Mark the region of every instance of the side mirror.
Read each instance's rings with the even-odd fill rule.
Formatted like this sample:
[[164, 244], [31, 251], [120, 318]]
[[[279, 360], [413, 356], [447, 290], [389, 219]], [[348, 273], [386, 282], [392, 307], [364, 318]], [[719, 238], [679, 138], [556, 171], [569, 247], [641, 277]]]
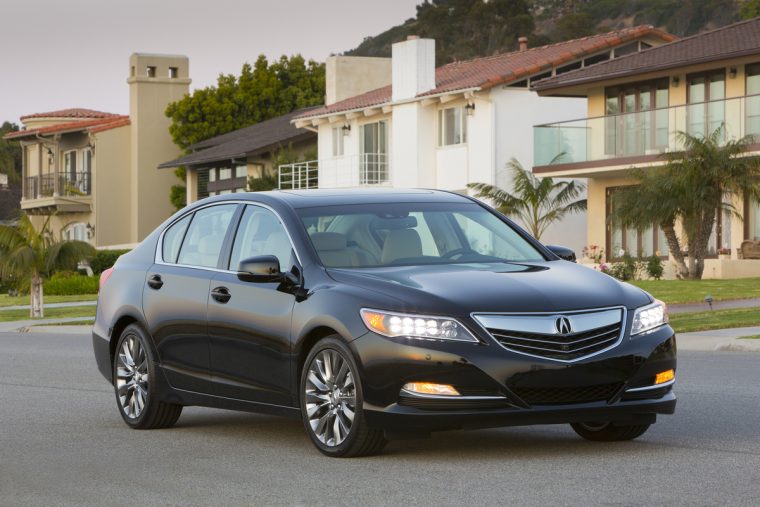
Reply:
[[264, 255], [262, 256], [257, 256], [242, 260], [239, 264], [237, 272], [238, 279], [242, 281], [258, 283], [276, 282], [282, 280], [284, 275], [280, 270], [280, 266], [278, 258], [272, 255]]
[[576, 262], [576, 257], [575, 252], [571, 249], [566, 247], [553, 245], [546, 245], [546, 248], [563, 260], [572, 262]]

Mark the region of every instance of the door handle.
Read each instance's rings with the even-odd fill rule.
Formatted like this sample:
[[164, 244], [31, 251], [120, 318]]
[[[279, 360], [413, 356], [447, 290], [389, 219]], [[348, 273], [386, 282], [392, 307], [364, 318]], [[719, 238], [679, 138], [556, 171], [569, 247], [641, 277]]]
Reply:
[[155, 275], [151, 275], [147, 282], [147, 285], [151, 288], [155, 290], [156, 290], [160, 289], [163, 285], [164, 281], [163, 283], [161, 276], [158, 274], [153, 274]]
[[216, 301], [223, 304], [227, 303], [231, 299], [231, 295], [226, 287], [217, 287], [212, 290], [211, 293], [212, 298]]

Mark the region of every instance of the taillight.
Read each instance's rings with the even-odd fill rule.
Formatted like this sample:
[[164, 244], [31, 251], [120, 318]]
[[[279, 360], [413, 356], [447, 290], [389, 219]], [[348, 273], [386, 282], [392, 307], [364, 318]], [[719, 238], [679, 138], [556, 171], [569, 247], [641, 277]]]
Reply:
[[99, 290], [101, 289], [112, 274], [114, 270], [114, 266], [103, 271], [100, 276], [99, 283]]

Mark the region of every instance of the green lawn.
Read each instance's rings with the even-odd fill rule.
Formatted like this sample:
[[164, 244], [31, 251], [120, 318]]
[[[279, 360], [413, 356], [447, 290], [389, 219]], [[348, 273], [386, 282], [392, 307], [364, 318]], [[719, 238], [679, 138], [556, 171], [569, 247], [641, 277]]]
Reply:
[[[43, 301], [45, 304], [52, 303], [68, 302], [91, 301], [95, 301], [97, 298], [97, 294], [88, 294], [86, 295], [67, 295], [63, 296], [53, 295], [43, 295]], [[6, 294], [2, 294], [0, 297], [0, 307], [22, 305], [30, 305], [30, 296], [28, 295], [11, 297]]]
[[717, 329], [743, 327], [760, 325], [760, 307], [753, 307], [749, 308], [743, 308], [687, 313], [670, 314], [670, 324], [677, 333]]
[[[44, 312], [44, 318], [86, 317], [95, 317], [96, 310], [96, 306], [80, 306], [76, 307], [48, 308]], [[29, 319], [29, 310], [9, 310], [5, 311], [0, 311], [0, 322], [16, 321]]]
[[657, 298], [669, 304], [703, 302], [706, 295], [711, 295], [714, 301], [737, 299], [760, 298], [760, 278], [746, 278], [742, 279], [720, 280], [650, 280], [629, 282], [647, 291]]
[[752, 335], [750, 336], [746, 336], [740, 338], [742, 339], [760, 339], [760, 335]]

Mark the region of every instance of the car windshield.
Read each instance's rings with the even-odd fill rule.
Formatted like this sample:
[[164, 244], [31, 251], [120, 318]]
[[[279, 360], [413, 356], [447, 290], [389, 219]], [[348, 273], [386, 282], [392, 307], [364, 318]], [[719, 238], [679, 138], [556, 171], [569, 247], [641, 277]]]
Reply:
[[327, 267], [356, 268], [414, 265], [484, 262], [516, 262], [545, 260], [541, 253], [505, 222], [475, 203], [387, 203], [312, 207], [297, 210], [322, 263]]

